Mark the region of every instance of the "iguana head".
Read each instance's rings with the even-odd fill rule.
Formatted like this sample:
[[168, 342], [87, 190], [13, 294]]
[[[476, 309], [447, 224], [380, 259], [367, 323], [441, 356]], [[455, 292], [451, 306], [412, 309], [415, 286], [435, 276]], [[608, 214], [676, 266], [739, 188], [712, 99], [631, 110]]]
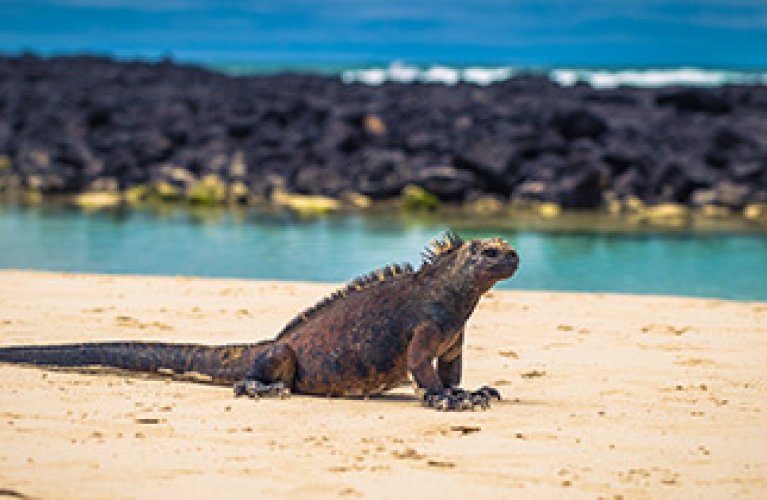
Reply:
[[471, 240], [463, 244], [456, 254], [454, 267], [454, 271], [461, 275], [464, 279], [483, 291], [490, 289], [497, 282], [509, 278], [517, 271], [519, 260], [517, 253], [510, 244], [500, 238], [487, 238]]
[[433, 273], [452, 276], [460, 283], [460, 287], [468, 286], [483, 292], [489, 289], [497, 282], [511, 277], [517, 271], [519, 260], [517, 253], [509, 243], [500, 238], [489, 238], [464, 241], [454, 233], [448, 232], [442, 239], [433, 241], [424, 254], [424, 263], [422, 269]]
[[500, 238], [473, 239], [465, 245], [463, 266], [469, 268], [472, 272], [490, 280], [499, 281], [511, 277], [516, 271], [519, 265], [519, 258], [517, 253], [509, 243]]

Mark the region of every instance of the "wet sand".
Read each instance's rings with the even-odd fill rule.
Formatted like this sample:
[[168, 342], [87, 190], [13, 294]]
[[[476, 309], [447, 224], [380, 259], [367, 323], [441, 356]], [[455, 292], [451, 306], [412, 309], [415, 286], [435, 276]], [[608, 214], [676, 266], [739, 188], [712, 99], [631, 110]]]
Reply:
[[[370, 400], [294, 396], [287, 400], [234, 399], [227, 388], [110, 372], [84, 373], [0, 364], [0, 495], [24, 495], [36, 498], [231, 498], [284, 496], [546, 498], [764, 498], [767, 494], [767, 303], [642, 296], [491, 291], [468, 324], [463, 386], [495, 385], [506, 399], [486, 412], [441, 413], [421, 407], [407, 387]], [[3, 270], [0, 274], [0, 345], [39, 344], [122, 339], [212, 343], [251, 341], [269, 338], [300, 310], [335, 288], [331, 285], [160, 277], [81, 275]]]

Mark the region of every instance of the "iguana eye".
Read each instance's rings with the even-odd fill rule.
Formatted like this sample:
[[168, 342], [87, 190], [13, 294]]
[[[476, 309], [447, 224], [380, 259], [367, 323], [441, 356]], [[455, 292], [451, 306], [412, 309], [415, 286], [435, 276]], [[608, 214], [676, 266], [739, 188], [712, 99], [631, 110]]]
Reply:
[[482, 254], [483, 256], [491, 258], [494, 258], [498, 256], [498, 250], [494, 248], [483, 249]]

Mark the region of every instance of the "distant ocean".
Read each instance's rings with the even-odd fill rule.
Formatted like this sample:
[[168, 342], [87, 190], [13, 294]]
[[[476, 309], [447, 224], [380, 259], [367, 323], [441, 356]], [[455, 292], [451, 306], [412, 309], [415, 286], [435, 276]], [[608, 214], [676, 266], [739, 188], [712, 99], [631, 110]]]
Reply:
[[206, 64], [211, 68], [233, 74], [252, 74], [282, 72], [305, 72], [340, 75], [344, 82], [377, 85], [387, 82], [408, 83], [438, 83], [449, 85], [464, 83], [487, 85], [509, 79], [516, 75], [529, 73], [546, 75], [553, 81], [563, 86], [572, 86], [583, 82], [597, 88], [613, 88], [621, 86], [656, 87], [677, 85], [684, 86], [711, 87], [729, 84], [758, 84], [767, 85], [767, 70], [719, 69], [689, 66], [664, 68], [639, 68], [635, 67], [617, 68], [539, 67], [435, 64], [429, 65], [416, 65], [395, 61], [386, 65], [292, 64], [233, 63], [218, 63]]
[[[233, 1], [201, 0], [0, 0], [0, 53], [18, 53], [26, 50], [48, 55], [83, 53], [107, 54], [122, 58], [157, 59], [167, 55], [184, 62], [229, 62], [223, 66], [239, 72], [290, 67], [342, 73], [345, 80], [376, 84], [386, 81], [455, 83], [465, 81], [484, 85], [532, 68], [547, 72], [553, 80], [569, 86], [580, 80], [601, 88], [624, 84], [650, 86], [677, 84], [710, 86], [726, 83], [764, 83], [767, 72], [767, 2], [763, 0], [633, 0], [629, 2], [540, 0], [473, 0], [469, 2], [453, 0], [366, 0], [362, 3], [348, 0]], [[235, 61], [260, 63], [239, 65]]]

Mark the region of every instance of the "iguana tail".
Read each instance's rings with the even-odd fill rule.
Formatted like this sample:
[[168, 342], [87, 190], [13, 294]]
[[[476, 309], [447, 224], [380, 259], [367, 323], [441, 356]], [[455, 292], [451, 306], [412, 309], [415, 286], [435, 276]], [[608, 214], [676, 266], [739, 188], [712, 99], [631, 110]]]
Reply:
[[241, 380], [251, 368], [256, 357], [269, 342], [253, 344], [234, 344], [214, 346], [186, 344], [125, 342], [109, 342], [105, 343], [86, 343], [38, 346], [0, 347], [0, 362], [69, 367], [102, 366], [145, 372], [161, 372], [172, 371], [176, 373], [193, 372], [211, 377], [209, 382], [227, 384]]

